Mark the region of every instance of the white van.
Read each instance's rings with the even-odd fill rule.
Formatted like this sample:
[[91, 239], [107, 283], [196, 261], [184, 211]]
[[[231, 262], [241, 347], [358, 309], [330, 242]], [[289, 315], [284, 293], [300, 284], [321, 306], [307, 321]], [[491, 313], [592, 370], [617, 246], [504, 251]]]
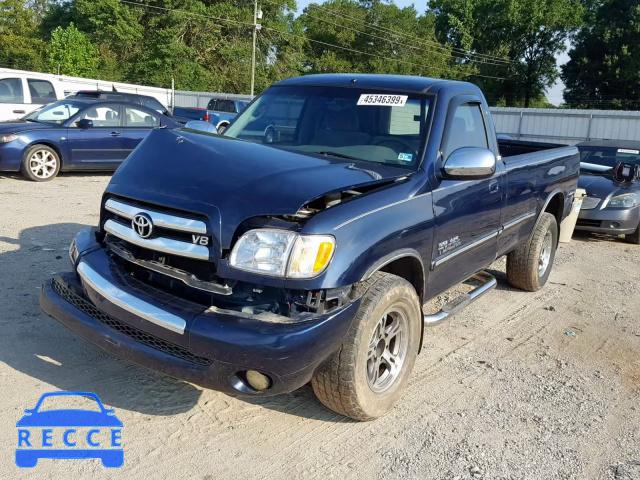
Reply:
[[26, 72], [0, 68], [0, 121], [15, 120], [46, 104], [64, 99], [65, 95], [61, 83], [51, 75]]

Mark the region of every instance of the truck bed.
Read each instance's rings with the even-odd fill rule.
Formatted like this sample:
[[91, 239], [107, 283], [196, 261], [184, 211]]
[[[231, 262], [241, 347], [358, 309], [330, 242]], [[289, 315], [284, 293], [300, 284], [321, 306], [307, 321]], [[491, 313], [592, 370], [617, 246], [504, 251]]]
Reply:
[[558, 148], [566, 147], [569, 145], [563, 144], [558, 144], [550, 143], [515, 140], [498, 139], [498, 144], [501, 155], [503, 159], [520, 155]]

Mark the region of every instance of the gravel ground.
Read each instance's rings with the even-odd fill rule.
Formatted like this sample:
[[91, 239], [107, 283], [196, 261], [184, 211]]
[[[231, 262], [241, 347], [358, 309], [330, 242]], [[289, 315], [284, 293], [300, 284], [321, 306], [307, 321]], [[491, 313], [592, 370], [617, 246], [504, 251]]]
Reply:
[[[308, 386], [290, 394], [263, 400], [234, 398], [159, 375], [105, 354], [41, 313], [37, 302], [41, 283], [55, 272], [68, 269], [67, 246], [78, 229], [97, 224], [99, 199], [110, 177], [106, 175], [63, 175], [48, 184], [36, 184], [11, 176], [0, 177], [0, 327], [0, 457], [0, 478], [49, 477], [199, 478], [205, 480], [241, 477], [279, 479], [299, 478], [504, 479], [640, 479], [640, 249], [608, 236], [580, 235], [560, 250], [548, 285], [538, 293], [524, 293], [507, 286], [504, 258], [490, 268], [500, 283], [497, 288], [447, 323], [429, 329], [407, 390], [400, 404], [386, 417], [372, 423], [355, 423], [322, 407]], [[124, 423], [125, 464], [121, 470], [105, 470], [97, 460], [42, 460], [34, 470], [17, 469], [13, 461], [17, 432], [14, 424], [42, 393], [55, 390], [82, 390], [96, 392]]]

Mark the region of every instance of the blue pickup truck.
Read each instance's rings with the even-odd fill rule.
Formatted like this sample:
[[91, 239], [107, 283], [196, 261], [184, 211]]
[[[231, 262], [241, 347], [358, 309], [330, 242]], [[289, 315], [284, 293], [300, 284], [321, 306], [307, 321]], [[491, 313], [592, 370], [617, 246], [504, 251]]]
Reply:
[[[405, 76], [337, 74], [298, 77], [277, 83], [254, 100], [221, 135], [187, 130], [154, 130], [115, 173], [103, 196], [99, 226], [80, 232], [69, 248], [73, 271], [50, 278], [42, 287], [41, 308], [49, 315], [94, 344], [122, 358], [196, 384], [235, 395], [260, 396], [290, 392], [310, 382], [318, 398], [330, 409], [357, 420], [370, 420], [386, 414], [400, 398], [421, 347], [424, 329], [457, 313], [497, 284], [485, 269], [500, 256], [507, 255], [507, 279], [515, 287], [534, 292], [545, 285], [554, 263], [561, 221], [570, 212], [580, 172], [577, 148], [497, 139], [486, 101], [478, 88], [470, 83]], [[276, 102], [289, 104], [286, 130], [270, 140], [257, 136], [255, 126]], [[469, 278], [475, 288], [428, 315], [422, 309], [428, 300]]]
[[193, 107], [175, 107], [173, 112], [175, 116], [183, 119], [205, 121], [214, 125], [218, 132], [222, 133], [236, 116], [247, 106], [248, 102], [239, 100], [219, 99], [214, 98], [209, 101], [206, 109]]

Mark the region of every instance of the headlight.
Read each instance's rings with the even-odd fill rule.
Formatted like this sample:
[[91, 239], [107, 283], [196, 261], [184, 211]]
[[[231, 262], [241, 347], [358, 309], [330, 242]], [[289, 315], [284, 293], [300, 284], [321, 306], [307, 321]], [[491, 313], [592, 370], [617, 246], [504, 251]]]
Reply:
[[335, 248], [335, 241], [334, 237], [327, 235], [302, 235], [297, 238], [294, 246], [287, 271], [287, 277], [296, 278], [309, 278], [314, 277], [322, 273], [331, 261]]
[[15, 134], [0, 134], [0, 143], [6, 143], [12, 141], [13, 141], [19, 138], [19, 135]]
[[335, 248], [335, 240], [333, 236], [325, 235], [300, 235], [296, 233], [282, 230], [264, 229], [247, 231], [238, 241], [232, 251], [230, 258], [230, 265], [235, 268], [246, 271], [274, 276], [293, 278], [312, 278], [323, 272], [331, 261]]
[[620, 208], [628, 208], [636, 206], [638, 201], [637, 197], [635, 193], [628, 193], [611, 198], [607, 206], [607, 207]]

